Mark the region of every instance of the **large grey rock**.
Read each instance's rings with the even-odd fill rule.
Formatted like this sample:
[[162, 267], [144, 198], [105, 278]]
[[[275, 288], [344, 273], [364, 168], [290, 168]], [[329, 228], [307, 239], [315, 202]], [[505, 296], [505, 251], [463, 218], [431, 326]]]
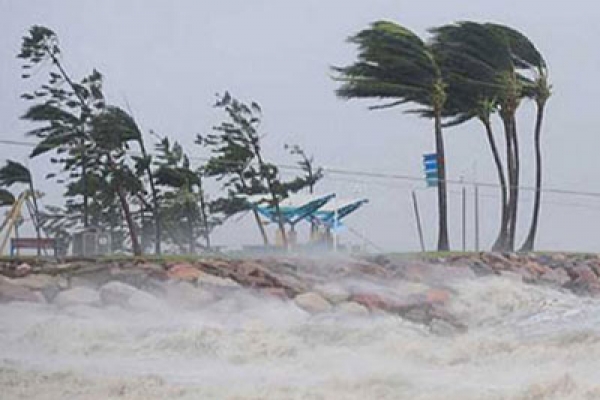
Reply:
[[202, 307], [213, 302], [216, 299], [213, 293], [200, 287], [196, 287], [189, 282], [181, 281], [173, 281], [166, 285], [166, 294], [169, 301], [185, 308], [193, 308]]
[[32, 290], [41, 290], [50, 286], [55, 287], [59, 286], [58, 280], [54, 277], [49, 275], [41, 274], [31, 274], [24, 277], [15, 279], [12, 282], [14, 283]]
[[296, 296], [294, 300], [297, 306], [310, 313], [320, 313], [330, 311], [332, 307], [331, 304], [320, 295], [316, 293], [312, 292], [308, 292]]
[[370, 314], [368, 309], [364, 306], [355, 302], [350, 301], [346, 301], [341, 303], [336, 306], [336, 310], [348, 315], [355, 316], [366, 316]]
[[99, 295], [103, 305], [114, 305], [129, 309], [141, 311], [154, 311], [163, 307], [163, 303], [159, 299], [152, 295], [122, 282], [116, 281], [112, 281], [102, 286], [99, 291]]
[[540, 282], [553, 286], [561, 287], [570, 281], [569, 275], [564, 268], [554, 268], [545, 273], [540, 279]]
[[345, 301], [349, 299], [351, 295], [350, 291], [338, 284], [332, 283], [326, 283], [328, 284], [319, 285], [314, 288], [314, 290], [324, 297], [324, 298], [333, 303], [339, 303]]
[[51, 301], [56, 297], [61, 290], [68, 288], [68, 284], [67, 280], [61, 277], [56, 277], [44, 274], [31, 274], [24, 277], [13, 280], [13, 283], [31, 290], [36, 291], [42, 294], [46, 300]]
[[241, 287], [237, 282], [230, 278], [224, 278], [202, 272], [200, 272], [197, 279], [197, 284], [200, 286], [204, 286], [223, 289], [236, 289]]
[[44, 302], [44, 299], [42, 295], [33, 291], [26, 287], [13, 283], [9, 278], [0, 277], [0, 303], [17, 301], [36, 302]]
[[85, 287], [76, 287], [65, 291], [60, 292], [54, 299], [53, 303], [61, 307], [64, 307], [76, 305], [100, 305], [100, 299], [99, 295], [97, 291], [93, 289]]
[[99, 289], [99, 295], [101, 300], [104, 305], [110, 305], [127, 306], [131, 297], [139, 291], [134, 287], [119, 281], [113, 281], [105, 284]]

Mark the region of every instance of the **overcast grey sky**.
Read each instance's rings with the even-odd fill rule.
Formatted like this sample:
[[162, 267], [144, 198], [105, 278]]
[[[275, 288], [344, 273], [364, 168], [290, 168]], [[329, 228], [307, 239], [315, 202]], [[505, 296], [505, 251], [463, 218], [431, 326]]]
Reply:
[[[288, 164], [292, 162], [283, 149], [284, 143], [298, 143], [314, 156], [324, 166], [419, 176], [421, 155], [434, 149], [432, 122], [405, 115], [398, 109], [374, 112], [366, 111], [369, 102], [346, 102], [336, 99], [329, 66], [351, 63], [356, 51], [344, 39], [378, 18], [397, 21], [426, 37], [426, 28], [458, 20], [496, 21], [518, 28], [535, 42], [549, 63], [554, 95], [549, 104], [544, 134], [545, 186], [600, 193], [597, 162], [600, 139], [596, 128], [600, 95], [600, 13], [598, 4], [592, 0], [560, 1], [451, 1], [447, 0], [391, 1], [306, 0], [302, 1], [268, 0], [183, 1], [123, 0], [0, 0], [0, 139], [21, 139], [31, 126], [18, 120], [26, 105], [18, 96], [33, 87], [20, 79], [20, 62], [15, 58], [25, 31], [33, 24], [47, 25], [59, 35], [67, 67], [79, 78], [95, 67], [105, 75], [105, 88], [110, 102], [123, 106], [127, 100], [142, 126], [181, 141], [193, 155], [204, 155], [192, 145], [196, 133], [207, 133], [221, 116], [211, 108], [215, 93], [228, 90], [243, 100], [256, 100], [264, 109], [265, 149], [272, 160]], [[390, 251], [418, 249], [409, 194], [412, 187], [424, 188], [423, 183], [391, 181], [330, 176], [319, 186], [322, 192], [337, 191], [342, 197], [367, 196], [372, 202], [362, 212], [349, 219], [347, 224]], [[539, 238], [539, 248], [600, 251], [600, 199], [545, 194]], [[476, 179], [495, 183], [495, 173], [482, 130], [475, 122], [446, 132], [449, 179]], [[532, 155], [533, 104], [525, 104], [519, 114], [524, 185], [533, 184]], [[489, 245], [497, 231], [497, 207], [496, 190], [485, 189], [481, 200], [483, 245]], [[245, 218], [238, 227], [225, 226], [215, 234], [219, 243], [256, 243], [259, 237], [251, 220]], [[419, 191], [428, 245], [434, 246], [436, 233], [435, 191]], [[459, 196], [450, 193], [451, 241], [455, 248], [460, 245]], [[0, 144], [0, 161], [9, 158], [26, 161], [27, 149]], [[520, 234], [524, 236], [529, 223], [531, 203], [523, 201]], [[57, 187], [51, 182], [43, 182], [42, 189], [49, 193], [45, 203], [57, 202]], [[40, 181], [48, 168], [44, 160], [29, 161]]]

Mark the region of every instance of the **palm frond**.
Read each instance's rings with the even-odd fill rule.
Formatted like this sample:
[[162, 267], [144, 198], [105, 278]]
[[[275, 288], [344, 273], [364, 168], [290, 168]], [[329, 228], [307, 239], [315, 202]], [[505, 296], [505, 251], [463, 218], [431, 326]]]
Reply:
[[10, 160], [8, 160], [5, 166], [0, 169], [0, 186], [6, 187], [10, 187], [15, 184], [29, 184], [31, 180], [31, 175], [29, 170], [23, 165], [17, 162]]

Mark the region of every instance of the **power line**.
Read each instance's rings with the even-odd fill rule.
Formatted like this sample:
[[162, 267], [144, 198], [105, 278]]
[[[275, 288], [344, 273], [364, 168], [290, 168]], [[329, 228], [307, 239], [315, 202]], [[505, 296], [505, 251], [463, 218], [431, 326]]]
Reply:
[[[335, 175], [359, 177], [414, 182], [425, 182], [424, 177], [419, 176], [380, 172], [344, 169], [336, 167], [321, 167], [324, 173]], [[600, 198], [600, 192], [579, 191], [570, 189], [552, 188], [542, 188], [540, 192], [567, 195], [573, 195], [597, 198]], [[493, 188], [498, 188], [501, 186], [493, 183], [470, 180], [460, 180], [446, 179], [446, 184], [474, 186]], [[6, 140], [0, 139], [0, 144], [3, 144], [33, 148], [39, 146], [35, 143], [15, 140]], [[283, 170], [287, 170], [302, 171], [302, 168], [296, 165], [273, 164]], [[211, 162], [216, 162], [228, 165], [246, 166], [248, 164], [224, 160], [215, 161], [213, 158]], [[194, 156], [188, 156], [189, 159], [198, 161], [207, 162], [212, 159], [208, 157]], [[518, 186], [520, 190], [536, 192], [537, 188], [529, 186]], [[141, 156], [140, 152], [130, 151], [130, 154]]]

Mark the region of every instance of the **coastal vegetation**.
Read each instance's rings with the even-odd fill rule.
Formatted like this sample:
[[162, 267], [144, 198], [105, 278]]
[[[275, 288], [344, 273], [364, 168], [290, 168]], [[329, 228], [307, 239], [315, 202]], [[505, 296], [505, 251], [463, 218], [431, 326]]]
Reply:
[[[69, 242], [76, 231], [93, 227], [110, 233], [112, 252], [126, 251], [138, 255], [147, 253], [162, 254], [166, 245], [170, 252], [196, 254], [199, 249], [211, 249], [211, 232], [230, 217], [247, 212], [252, 213], [264, 245], [270, 244], [263, 222], [258, 213], [246, 200], [249, 196], [262, 195], [275, 211], [277, 229], [285, 247], [287, 239], [279, 202], [290, 194], [304, 190], [312, 194], [325, 173], [305, 150], [295, 144], [285, 148], [298, 160], [298, 175], [286, 180], [264, 149], [263, 113], [259, 103], [241, 101], [228, 92], [218, 95], [214, 107], [223, 113], [223, 119], [209, 134], [196, 136], [196, 149], [185, 149], [178, 141], [152, 131], [144, 132], [132, 114], [116, 104], [109, 104], [103, 92], [104, 76], [96, 70], [78, 80], [67, 68], [56, 32], [42, 26], [32, 26], [24, 38], [19, 56], [22, 61], [22, 79], [31, 81], [34, 69], [37, 83], [42, 72], [47, 74], [45, 80], [21, 95], [30, 104], [22, 118], [33, 126], [26, 136], [38, 140], [29, 157], [47, 157], [54, 167], [45, 177], [64, 187], [64, 204], [39, 209], [32, 171], [11, 159], [0, 171], [0, 206], [12, 205], [19, 195], [12, 187], [18, 184], [32, 193], [34, 222], [38, 239], [44, 233]], [[333, 68], [339, 86], [335, 94], [344, 99], [378, 99], [369, 109], [378, 110], [413, 105], [404, 112], [432, 120], [437, 158], [438, 228], [437, 251], [449, 251], [446, 165], [452, 157], [445, 152], [444, 139], [446, 130], [475, 119], [482, 124], [497, 171], [500, 200], [499, 232], [493, 250], [510, 251], [516, 250], [518, 203], [521, 174], [517, 112], [524, 100], [534, 101], [537, 109], [533, 138], [535, 146], [535, 193], [531, 224], [521, 250], [533, 251], [539, 223], [542, 183], [542, 137], [545, 108], [552, 91], [546, 62], [536, 47], [525, 35], [510, 27], [491, 23], [459, 22], [430, 29], [427, 41], [398, 23], [378, 20], [348, 39], [358, 48], [357, 61], [347, 66]], [[505, 155], [503, 159], [501, 141], [493, 131], [492, 119], [498, 116], [502, 124]], [[189, 154], [199, 150], [207, 156], [197, 163]], [[156, 139], [154, 145], [147, 144], [148, 135]], [[220, 187], [217, 193], [208, 193], [213, 186]]]

